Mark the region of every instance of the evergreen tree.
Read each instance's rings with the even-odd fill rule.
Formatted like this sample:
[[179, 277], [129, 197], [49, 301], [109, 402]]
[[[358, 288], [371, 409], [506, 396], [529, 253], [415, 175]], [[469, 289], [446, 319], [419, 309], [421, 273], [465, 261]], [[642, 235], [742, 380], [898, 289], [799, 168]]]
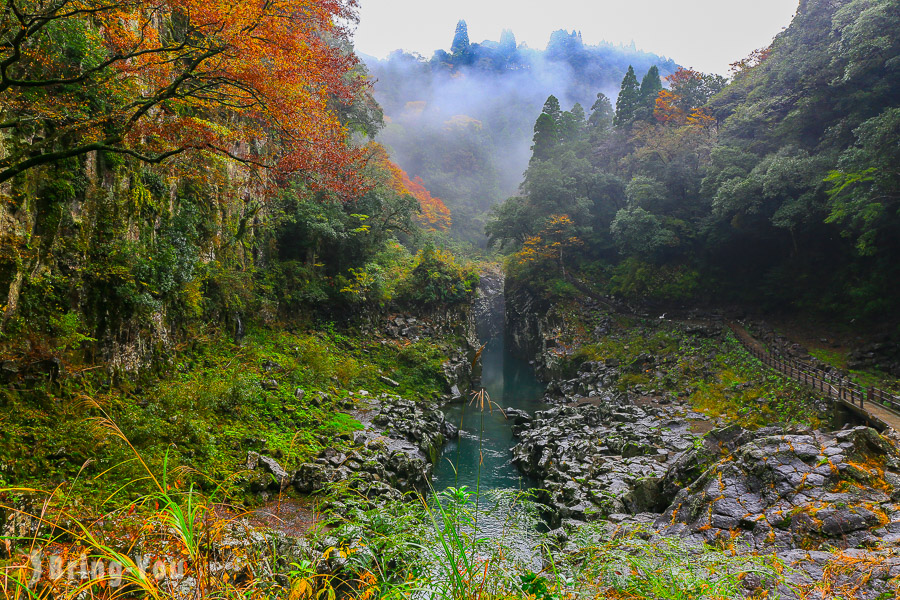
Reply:
[[636, 111], [635, 116], [637, 119], [648, 120], [653, 116], [657, 97], [663, 88], [660, 77], [658, 67], [654, 65], [648, 71], [642, 80], [640, 88], [640, 105]]
[[538, 118], [535, 124], [532, 151], [533, 151], [532, 162], [543, 160], [547, 160], [551, 155], [553, 149], [557, 144], [559, 126], [547, 113], [542, 113]]
[[467, 24], [465, 20], [460, 20], [457, 25], [451, 48], [451, 54], [457, 54], [464, 51], [469, 47], [470, 43], [467, 28]]
[[558, 124], [560, 120], [562, 111], [558, 99], [554, 95], [550, 95], [546, 101], [542, 111], [545, 114], [549, 115], [556, 124]]
[[584, 109], [581, 104], [576, 102], [570, 112], [575, 118], [576, 122], [582, 125], [586, 119], [586, 114]]
[[630, 65], [621, 85], [621, 89], [616, 102], [616, 111], [614, 123], [617, 127], [621, 127], [629, 125], [634, 121], [636, 111], [640, 105], [640, 91], [638, 83], [633, 67]]
[[591, 108], [591, 114], [588, 119], [588, 123], [592, 130], [602, 132], [611, 128], [613, 124], [615, 113], [612, 104], [607, 96], [602, 93], [598, 93], [597, 98]]
[[559, 125], [559, 138], [561, 142], [572, 142], [577, 140], [580, 136], [584, 129], [585, 121], [585, 113], [583, 108], [580, 103], [576, 103], [573, 107], [571, 111], [561, 113]]
[[558, 99], [552, 95], [546, 101], [542, 112], [535, 124], [532, 151], [533, 151], [532, 162], [546, 160], [551, 156], [552, 150], [559, 144], [560, 134], [560, 126], [562, 115]]

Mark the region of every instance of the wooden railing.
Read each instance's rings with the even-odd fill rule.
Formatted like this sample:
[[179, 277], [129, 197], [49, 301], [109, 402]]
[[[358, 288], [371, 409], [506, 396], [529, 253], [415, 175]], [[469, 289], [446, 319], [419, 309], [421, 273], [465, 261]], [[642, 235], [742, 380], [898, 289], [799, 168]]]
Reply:
[[878, 388], [861, 386], [845, 377], [821, 370], [801, 362], [776, 356], [762, 349], [738, 329], [733, 328], [736, 337], [748, 352], [766, 365], [780, 372], [789, 378], [809, 386], [818, 391], [824, 396], [847, 403], [865, 410], [867, 404], [875, 404], [900, 413], [900, 398]]

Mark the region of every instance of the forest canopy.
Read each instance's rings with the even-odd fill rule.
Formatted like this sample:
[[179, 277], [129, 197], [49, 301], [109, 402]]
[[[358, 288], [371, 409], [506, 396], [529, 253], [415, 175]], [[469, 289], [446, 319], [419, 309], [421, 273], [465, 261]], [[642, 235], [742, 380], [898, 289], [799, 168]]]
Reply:
[[[550, 96], [534, 126], [533, 155], [519, 192], [494, 209], [486, 228], [491, 243], [518, 251], [514, 261], [523, 278], [554, 289], [589, 282], [600, 292], [671, 301], [704, 298], [762, 303], [770, 308], [798, 308], [847, 316], [876, 317], [897, 306], [900, 229], [899, 109], [894, 87], [900, 73], [900, 5], [894, 0], [850, 0], [838, 3], [803, 1], [794, 22], [769, 46], [734, 64], [730, 80], [681, 68], [661, 80], [650, 70], [640, 81], [632, 68], [624, 75], [615, 104], [601, 93], [588, 116], [579, 104], [564, 112], [556, 98]], [[560, 245], [560, 224], [567, 225], [566, 239], [579, 239], [580, 251], [555, 254], [535, 253], [534, 248]]]
[[264, 3], [181, 0], [62, 0], [9, 0], [0, 17], [0, 121], [7, 140], [0, 164], [0, 184], [33, 167], [96, 151], [126, 155], [148, 163], [158, 163], [174, 156], [207, 153], [228, 157], [247, 165], [275, 168], [281, 173], [304, 173], [310, 181], [350, 193], [362, 183], [349, 176], [347, 167], [356, 157], [345, 141], [347, 129], [335, 109], [335, 103], [352, 104], [368, 83], [353, 70], [358, 61], [346, 42], [348, 32], [343, 24], [355, 20], [355, 0], [279, 0]]

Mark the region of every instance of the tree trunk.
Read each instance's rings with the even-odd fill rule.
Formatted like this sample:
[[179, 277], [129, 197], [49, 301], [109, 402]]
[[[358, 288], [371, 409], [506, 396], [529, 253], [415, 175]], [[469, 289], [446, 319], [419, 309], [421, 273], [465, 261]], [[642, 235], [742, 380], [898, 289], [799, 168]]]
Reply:
[[23, 269], [18, 268], [15, 276], [10, 284], [7, 296], [7, 301], [3, 311], [2, 319], [0, 319], [0, 333], [4, 332], [8, 322], [15, 314], [17, 310], [19, 298], [24, 278], [24, 274]]

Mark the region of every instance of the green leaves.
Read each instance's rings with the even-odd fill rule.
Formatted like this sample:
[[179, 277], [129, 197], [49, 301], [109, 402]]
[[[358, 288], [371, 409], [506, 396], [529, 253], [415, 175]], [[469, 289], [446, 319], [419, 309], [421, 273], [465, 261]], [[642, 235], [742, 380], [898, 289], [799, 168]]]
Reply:
[[866, 121], [856, 130], [857, 144], [843, 152], [838, 162], [839, 168], [830, 171], [823, 180], [829, 187], [827, 193], [830, 204], [830, 212], [825, 222], [841, 225], [841, 234], [854, 240], [856, 249], [863, 256], [873, 256], [880, 250], [894, 245], [891, 233], [900, 225], [900, 157], [897, 141], [900, 137], [900, 108], [890, 108], [873, 118]]
[[430, 308], [441, 306], [447, 307], [464, 302], [473, 295], [479, 279], [477, 272], [472, 266], [459, 264], [452, 255], [427, 244], [419, 253], [416, 264], [407, 280], [401, 285], [401, 299], [414, 305]]
[[667, 247], [674, 247], [678, 242], [678, 237], [666, 224], [664, 220], [640, 207], [631, 207], [618, 211], [610, 227], [611, 236], [623, 254], [636, 254], [642, 256], [651, 256], [655, 253]]
[[628, 70], [622, 82], [620, 91], [616, 103], [615, 125], [618, 127], [623, 127], [631, 124], [635, 120], [636, 112], [640, 105], [640, 88], [633, 68], [629, 66]]

